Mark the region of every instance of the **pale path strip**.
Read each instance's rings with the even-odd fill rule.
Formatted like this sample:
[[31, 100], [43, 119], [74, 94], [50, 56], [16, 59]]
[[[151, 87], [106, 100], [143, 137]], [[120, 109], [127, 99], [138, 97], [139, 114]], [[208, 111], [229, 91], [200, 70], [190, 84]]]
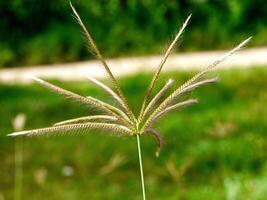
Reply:
[[[106, 74], [98, 61], [87, 61], [83, 62], [71, 63], [64, 64], [50, 65], [4, 69], [0, 70], [0, 82], [5, 83], [30, 83], [31, 81], [30, 76], [35, 76], [49, 79], [66, 80], [72, 81], [77, 80], [83, 80], [87, 75], [98, 78], [106, 78]], [[223, 55], [226, 51], [213, 51], [211, 52], [183, 53], [171, 55], [166, 63], [164, 71], [185, 70], [199, 70], [205, 67], [219, 57]], [[116, 77], [136, 74], [142, 72], [150, 72], [155, 69], [163, 56], [152, 56], [136, 57], [112, 59], [107, 60], [107, 62], [110, 66]], [[245, 49], [237, 53], [220, 66], [219, 69], [238, 68], [247, 68], [257, 66], [267, 66], [267, 47], [262, 48], [257, 48]]]

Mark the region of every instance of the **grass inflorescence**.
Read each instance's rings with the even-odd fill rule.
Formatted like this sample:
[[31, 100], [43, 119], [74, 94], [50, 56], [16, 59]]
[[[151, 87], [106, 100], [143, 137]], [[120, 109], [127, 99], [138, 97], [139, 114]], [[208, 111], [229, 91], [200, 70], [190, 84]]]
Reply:
[[145, 199], [145, 190], [141, 156], [140, 141], [140, 136], [148, 134], [152, 136], [156, 141], [158, 145], [156, 154], [158, 155], [163, 145], [163, 137], [154, 127], [155, 122], [159, 119], [163, 117], [168, 113], [197, 103], [197, 99], [183, 99], [187, 93], [199, 87], [209, 84], [217, 82], [219, 78], [205, 78], [205, 75], [234, 53], [242, 48], [251, 38], [246, 39], [226, 54], [216, 60], [203, 70], [198, 73], [179, 87], [170, 91], [173, 81], [170, 79], [152, 98], [152, 93], [158, 80], [163, 67], [173, 48], [181, 36], [189, 22], [191, 15], [186, 19], [176, 36], [166, 51], [154, 74], [141, 106], [139, 114], [135, 115], [122, 91], [118, 82], [94, 41], [79, 15], [71, 3], [70, 3], [74, 16], [83, 31], [86, 40], [90, 51], [91, 51], [102, 64], [110, 79], [112, 84], [112, 88], [97, 80], [91, 77], [87, 77], [90, 82], [94, 84], [108, 94], [116, 103], [116, 105], [112, 105], [103, 101], [90, 96], [82, 96], [47, 82], [39, 78], [33, 77], [36, 82], [42, 86], [55, 93], [97, 110], [99, 114], [86, 116], [55, 123], [52, 127], [16, 132], [8, 135], [11, 136], [17, 136], [21, 135], [30, 136], [52, 135], [68, 133], [87, 133], [91, 130], [103, 130], [107, 133], [120, 136], [134, 136], [137, 138], [140, 166], [141, 177], [143, 193], [143, 199]]

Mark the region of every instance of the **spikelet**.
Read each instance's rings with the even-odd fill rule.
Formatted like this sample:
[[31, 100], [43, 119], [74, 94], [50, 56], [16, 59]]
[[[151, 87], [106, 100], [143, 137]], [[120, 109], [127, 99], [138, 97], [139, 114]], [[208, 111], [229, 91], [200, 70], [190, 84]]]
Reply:
[[103, 121], [117, 121], [117, 118], [112, 116], [106, 115], [96, 115], [92, 116], [86, 116], [78, 118], [72, 119], [67, 120], [59, 122], [53, 125], [56, 126], [60, 126], [70, 124], [84, 123], [89, 122], [95, 121], [94, 122], [98, 120]]
[[131, 119], [135, 120], [135, 117], [132, 112], [128, 105], [128, 104], [117, 81], [114, 76], [105, 60], [103, 57], [89, 32], [85, 26], [82, 20], [74, 7], [70, 1], [69, 3], [74, 15], [77, 21], [84, 33], [85, 37], [86, 40], [91, 51], [93, 52], [96, 57], [102, 64], [104, 68], [108, 74], [117, 93], [119, 95], [127, 109], [127, 113], [131, 118]]
[[32, 77], [32, 79], [36, 81], [37, 83], [55, 93], [71, 99], [73, 100], [92, 107], [118, 118], [118, 120], [128, 123], [127, 121], [129, 121], [128, 117], [120, 110], [119, 109], [104, 102], [99, 100], [92, 97], [84, 97], [77, 94], [64, 89], [52, 84], [45, 81], [36, 77]]
[[191, 17], [191, 15], [189, 15], [174, 39], [168, 48], [163, 57], [154, 74], [150, 84], [147, 92], [144, 99], [140, 113], [139, 118], [140, 120], [143, 116], [144, 110], [146, 106], [148, 100], [154, 87], [156, 82], [158, 79], [162, 69], [173, 48], [181, 36], [185, 29]]
[[87, 76], [89, 77], [87, 77], [88, 80], [96, 85], [101, 88], [113, 98], [121, 107], [122, 108], [127, 112], [127, 107], [124, 103], [122, 99], [119, 97], [117, 93], [116, 93], [110, 88], [101, 82], [96, 79], [92, 77]]
[[164, 141], [162, 135], [157, 131], [156, 130], [151, 128], [148, 128], [146, 129], [144, 134], [153, 136], [155, 138], [157, 145], [157, 149], [155, 154], [157, 158], [158, 157], [163, 147], [164, 143]]
[[231, 56], [236, 52], [238, 51], [250, 41], [252, 37], [249, 37], [227, 53], [221, 57], [216, 60], [205, 69], [201, 71], [194, 76], [182, 85], [179, 89], [180, 90], [184, 89], [183, 88], [188, 86], [205, 75], [206, 74], [224, 61]]
[[166, 114], [171, 111], [183, 108], [187, 106], [192, 105], [197, 103], [199, 102], [195, 99], [188, 99], [190, 100], [183, 101], [168, 107], [165, 109], [164, 109], [152, 118], [151, 123], [149, 126], [150, 127], [154, 122], [165, 114]]
[[181, 91], [185, 88], [189, 86], [206, 74], [206, 73], [210, 71], [226, 59], [232, 55], [239, 50], [250, 41], [251, 37], [249, 37], [249, 38], [245, 40], [238, 45], [230, 51], [221, 57], [219, 58], [205, 69], [198, 73], [177, 89], [166, 98], [154, 111], [148, 118], [144, 124], [142, 130], [146, 129], [151, 123], [155, 117], [156, 116], [164, 109], [169, 105], [169, 103], [173, 101], [177, 95], [179, 95]]
[[10, 136], [36, 136], [55, 135], [75, 133], [84, 134], [93, 129], [95, 130], [99, 130], [112, 131], [108, 134], [113, 134], [129, 136], [131, 132], [127, 127], [120, 125], [116, 124], [98, 123], [90, 122], [92, 123], [73, 124], [60, 126], [52, 127], [37, 129], [26, 131], [17, 132], [7, 135]]
[[169, 105], [175, 100], [177, 100], [177, 98], [188, 92], [189, 92], [199, 87], [210, 84], [218, 82], [218, 77], [216, 77], [214, 78], [208, 79], [197, 82], [187, 86], [188, 87], [185, 87], [181, 90], [178, 91], [172, 95], [172, 98], [170, 98], [168, 103], [165, 103], [165, 107], [162, 107], [162, 109], [163, 109]]
[[123, 111], [118, 108], [115, 107], [100, 100], [92, 97], [90, 96], [85, 97], [99, 104], [103, 105], [110, 111], [112, 111], [108, 114], [115, 116], [120, 121], [124, 123], [125, 124], [132, 125], [133, 123], [129, 118]]
[[[154, 97], [149, 103], [146, 108], [144, 112], [143, 117], [144, 117], [150, 112], [153, 107], [158, 101], [167, 91], [173, 82], [172, 78], [171, 80], [170, 78], [168, 81], [163, 87]], [[142, 121], [142, 118], [139, 120]]]
[[100, 103], [100, 101], [96, 101], [92, 98], [87, 98], [59, 87], [53, 84], [47, 82], [41, 79], [36, 77], [32, 77], [32, 79], [38, 83], [40, 85], [44, 87], [57, 94], [61, 95], [65, 97], [81, 103], [87, 105], [88, 105], [97, 109], [105, 112], [110, 113], [111, 111], [105, 107], [105, 105]]

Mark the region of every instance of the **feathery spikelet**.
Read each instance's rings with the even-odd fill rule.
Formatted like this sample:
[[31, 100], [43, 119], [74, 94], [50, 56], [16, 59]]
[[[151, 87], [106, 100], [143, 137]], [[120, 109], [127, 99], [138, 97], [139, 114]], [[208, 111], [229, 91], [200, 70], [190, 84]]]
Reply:
[[118, 118], [118, 120], [120, 120], [125, 122], [131, 124], [131, 122], [127, 115], [121, 110], [109, 104], [97, 99], [90, 96], [85, 97], [90, 100], [99, 104], [100, 105], [102, 105], [110, 111], [111, 111], [110, 114]]
[[91, 35], [88, 31], [79, 15], [74, 7], [70, 1], [70, 6], [77, 21], [83, 31], [87, 42], [89, 47], [96, 57], [98, 59], [99, 59], [111, 79], [111, 80], [116, 91], [124, 103], [123, 103], [126, 107], [127, 108], [126, 111], [127, 115], [132, 119], [135, 120], [135, 118], [130, 108], [129, 107], [127, 102], [124, 96], [116, 79], [110, 69], [108, 65], [96, 45]]
[[[147, 113], [151, 112], [150, 111], [153, 107], [158, 101], [167, 91], [173, 82], [172, 78], [171, 80], [170, 78], [167, 83], [164, 86], [154, 97], [149, 103], [147, 107], [145, 109], [143, 116], [145, 117]], [[143, 118], [139, 119], [142, 120], [142, 119]]]
[[[181, 94], [184, 89], [188, 87], [194, 83], [202, 77], [207, 73], [213, 69], [222, 62], [229, 57], [239, 50], [250, 41], [251, 37], [242, 42], [230, 51], [214, 62], [205, 69], [202, 71], [198, 73], [177, 89], [168, 96], [154, 111], [148, 118], [145, 123], [141, 132], [143, 132], [146, 128], [150, 126], [156, 116], [168, 106], [175, 98]], [[208, 83], [212, 83], [217, 81], [216, 79], [212, 80], [212, 79], [207, 82]], [[198, 83], [197, 85], [204, 85], [199, 83]], [[190, 87], [194, 88], [194, 86], [192, 86]]]
[[208, 79], [194, 83], [188, 86], [183, 88], [183, 89], [178, 92], [175, 93], [171, 96], [173, 97], [169, 99], [168, 103], [164, 104], [166, 105], [161, 107], [162, 110], [169, 105], [175, 100], [177, 100], [177, 98], [188, 92], [189, 92], [201, 86], [217, 82], [219, 80], [216, 76], [215, 78]]
[[114, 90], [103, 83], [91, 77], [88, 77], [89, 80], [110, 95], [116, 102], [118, 107], [116, 107], [90, 96], [86, 97], [77, 94], [54, 85], [38, 78], [34, 77], [33, 78], [38, 84], [58, 94], [83, 104], [87, 105], [100, 111], [102, 114], [71, 119], [56, 123], [53, 127], [44, 128], [17, 132], [8, 135], [11, 136], [30, 136], [53, 135], [68, 133], [86, 133], [92, 130], [104, 130], [111, 134], [127, 136], [137, 136], [139, 145], [139, 134], [152, 135], [157, 142], [157, 154], [161, 150], [163, 143], [163, 139], [159, 132], [152, 128], [155, 121], [169, 112], [180, 109], [187, 106], [198, 103], [196, 99], [191, 99], [180, 102], [177, 102], [180, 96], [199, 87], [217, 82], [219, 78], [202, 79], [206, 74], [249, 42], [251, 37], [243, 41], [237, 46], [207, 67], [207, 68], [201, 71], [175, 90], [169, 94], [162, 100], [163, 96], [167, 93], [173, 81], [171, 79], [158, 91], [154, 97], [149, 101], [151, 95], [157, 81], [164, 65], [172, 50], [184, 31], [191, 17], [191, 15], [187, 18], [179, 31], [165, 53], [154, 74], [143, 101], [138, 117], [135, 116], [130, 108], [118, 83], [105, 60], [97, 47], [92, 37], [85, 26], [79, 15], [71, 3], [69, 4], [77, 21], [84, 33], [87, 42], [90, 49], [103, 66], [111, 80]]
[[120, 125], [116, 124], [100, 123], [86, 122], [88, 123], [74, 124], [64, 125], [60, 126], [52, 127], [37, 129], [26, 131], [17, 132], [7, 135], [10, 136], [17, 136], [21, 135], [30, 136], [38, 136], [53, 135], [69, 133], [85, 133], [89, 130], [95, 129], [99, 130], [112, 131], [112, 133], [115, 133], [119, 135], [124, 135], [128, 136], [132, 133], [131, 132], [127, 127]]
[[117, 118], [112, 116], [104, 115], [96, 115], [92, 116], [88, 116], [72, 119], [59, 122], [54, 124], [54, 126], [58, 126], [70, 124], [84, 123], [92, 121], [97, 121], [99, 120], [103, 122], [104, 121], [117, 121]]
[[123, 100], [119, 97], [117, 93], [116, 93], [110, 88], [104, 84], [92, 77], [87, 76], [89, 77], [87, 77], [88, 80], [104, 90], [106, 92], [124, 109], [124, 111], [127, 112], [127, 105], [124, 104]]
[[184, 31], [191, 17], [191, 15], [189, 15], [179, 31], [174, 39], [168, 48], [163, 57], [152, 79], [147, 92], [144, 99], [140, 113], [139, 117], [139, 121], [142, 118], [144, 113], [145, 107], [153, 89], [157, 80], [158, 80], [160, 73], [172, 50], [175, 45]]
[[96, 100], [92, 98], [88, 98], [81, 96], [77, 94], [61, 88], [57, 86], [47, 82], [41, 79], [36, 77], [32, 77], [32, 79], [42, 86], [57, 94], [61, 95], [65, 97], [89, 106], [96, 108], [105, 112], [109, 113], [111, 112], [106, 106], [104, 103], [100, 103], [100, 102], [98, 99], [96, 102]]
[[71, 99], [73, 100], [92, 107], [104, 112], [105, 113], [112, 115], [118, 118], [118, 120], [120, 120], [126, 123], [129, 123], [129, 120], [127, 116], [120, 110], [115, 107], [108, 104], [92, 97], [88, 96], [89, 97], [84, 97], [77, 94], [61, 88], [45, 81], [36, 77], [32, 77], [32, 79], [42, 86], [54, 92], [55, 93]]
[[202, 77], [217, 66], [218, 65], [234, 54], [234, 53], [238, 51], [243, 47], [250, 41], [252, 37], [249, 37], [234, 48], [230, 51], [221, 57], [216, 60], [205, 69], [201, 71], [194, 76], [189, 80], [186, 82], [180, 87], [179, 86], [179, 90], [182, 90], [183, 88], [188, 86], [194, 82]]
[[191, 99], [181, 102], [178, 103], [168, 107], [165, 109], [164, 109], [156, 115], [151, 119], [151, 126], [153, 122], [154, 122], [165, 114], [171, 111], [180, 109], [187, 106], [198, 103], [199, 102], [195, 99]]
[[157, 131], [156, 130], [151, 128], [147, 128], [144, 134], [150, 135], [154, 137], [156, 141], [157, 145], [157, 149], [155, 154], [156, 156], [157, 157], [158, 157], [161, 150], [163, 148], [164, 142], [162, 135]]

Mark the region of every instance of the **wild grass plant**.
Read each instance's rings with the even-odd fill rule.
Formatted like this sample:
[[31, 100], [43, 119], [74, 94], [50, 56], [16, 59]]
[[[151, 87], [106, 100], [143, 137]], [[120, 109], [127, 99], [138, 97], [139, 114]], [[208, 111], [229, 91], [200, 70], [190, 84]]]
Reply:
[[144, 135], [151, 135], [157, 143], [156, 155], [158, 155], [163, 146], [163, 136], [154, 128], [154, 124], [168, 113], [198, 103], [197, 99], [190, 98], [185, 100], [182, 99], [187, 93], [199, 87], [219, 81], [217, 77], [211, 78], [205, 78], [205, 75], [237, 51], [241, 49], [251, 38], [246, 39], [226, 54], [216, 60], [203, 70], [198, 73], [179, 87], [172, 90], [170, 89], [173, 83], [172, 79], [168, 80], [166, 84], [152, 97], [153, 91], [158, 80], [163, 67], [172, 50], [184, 31], [191, 17], [188, 17], [166, 51], [154, 74], [141, 106], [139, 114], [135, 115], [122, 91], [118, 82], [94, 41], [79, 15], [71, 3], [70, 4], [74, 15], [83, 32], [88, 45], [89, 49], [96, 57], [100, 61], [108, 75], [112, 84], [112, 88], [99, 81], [92, 77], [87, 77], [90, 82], [94, 84], [108, 94], [116, 102], [115, 106], [90, 96], [85, 97], [54, 85], [34, 76], [33, 78], [37, 83], [51, 91], [58, 94], [94, 109], [100, 114], [93, 115], [76, 118], [56, 123], [52, 127], [16, 132], [8, 135], [11, 136], [36, 136], [65, 134], [78, 133], [87, 133], [93, 130], [102, 130], [111, 135], [125, 137], [136, 137], [140, 168], [141, 182], [143, 199], [146, 199], [144, 178], [142, 160], [140, 137]]
[[[14, 176], [15, 174], [14, 195], [14, 200], [20, 200], [22, 199], [23, 181], [23, 138], [16, 138], [15, 141], [15, 149], [14, 153], [15, 167]], [[12, 124], [15, 131], [19, 131], [23, 130], [25, 125], [26, 117], [24, 113], [20, 113], [13, 119]]]

